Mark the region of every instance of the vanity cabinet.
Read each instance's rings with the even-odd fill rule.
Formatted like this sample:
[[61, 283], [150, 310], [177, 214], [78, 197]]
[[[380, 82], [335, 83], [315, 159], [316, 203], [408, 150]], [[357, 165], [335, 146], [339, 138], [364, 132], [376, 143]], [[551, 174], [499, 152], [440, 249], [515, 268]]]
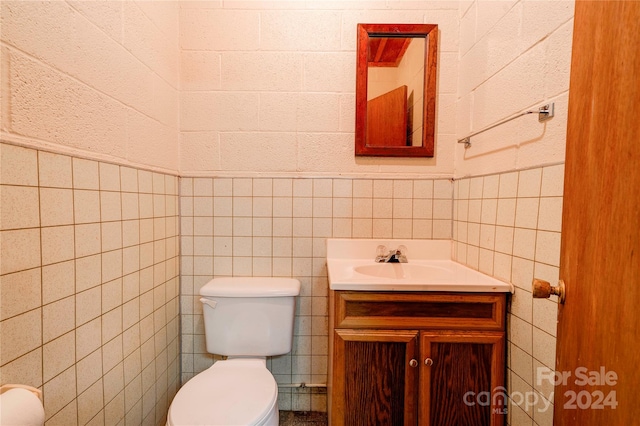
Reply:
[[459, 425], [503, 425], [505, 416], [504, 366], [505, 360], [505, 323], [506, 293], [461, 293], [334, 291], [330, 293], [330, 320], [328, 398], [329, 419], [332, 425], [429, 425], [436, 426]]

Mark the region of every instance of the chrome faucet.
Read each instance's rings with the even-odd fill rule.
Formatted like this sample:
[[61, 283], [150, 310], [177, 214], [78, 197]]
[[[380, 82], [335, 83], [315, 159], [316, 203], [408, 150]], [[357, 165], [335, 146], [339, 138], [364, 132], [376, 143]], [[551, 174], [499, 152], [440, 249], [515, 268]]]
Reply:
[[408, 260], [406, 256], [407, 249], [404, 245], [400, 245], [397, 249], [387, 251], [386, 246], [380, 245], [377, 248], [377, 252], [375, 260], [376, 263], [408, 263]]

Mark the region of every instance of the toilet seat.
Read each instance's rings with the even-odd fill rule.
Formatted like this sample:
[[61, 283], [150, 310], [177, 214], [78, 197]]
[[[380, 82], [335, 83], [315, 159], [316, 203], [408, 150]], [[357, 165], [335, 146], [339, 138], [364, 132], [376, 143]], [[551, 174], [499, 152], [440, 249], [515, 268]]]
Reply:
[[256, 359], [231, 359], [217, 362], [211, 367], [192, 378], [179, 390], [170, 406], [167, 421], [168, 426], [219, 425], [223, 426], [242, 425], [261, 425], [271, 420], [275, 413], [277, 425], [277, 383], [265, 365], [264, 360]]

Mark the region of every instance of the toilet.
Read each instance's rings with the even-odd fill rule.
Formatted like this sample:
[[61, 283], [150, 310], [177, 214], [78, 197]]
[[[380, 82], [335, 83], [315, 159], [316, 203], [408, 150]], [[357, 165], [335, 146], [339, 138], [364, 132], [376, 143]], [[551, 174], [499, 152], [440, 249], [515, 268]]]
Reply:
[[295, 299], [300, 291], [300, 281], [288, 278], [227, 277], [212, 279], [200, 291], [203, 308], [206, 348], [209, 353], [227, 356], [225, 360], [217, 361], [211, 367], [192, 378], [178, 391], [171, 404], [167, 418], [167, 426], [219, 425], [224, 426], [242, 425], [263, 426], [278, 426], [279, 412], [277, 403], [278, 391], [277, 384], [272, 374], [266, 367], [266, 357], [285, 354], [291, 351], [295, 310]]

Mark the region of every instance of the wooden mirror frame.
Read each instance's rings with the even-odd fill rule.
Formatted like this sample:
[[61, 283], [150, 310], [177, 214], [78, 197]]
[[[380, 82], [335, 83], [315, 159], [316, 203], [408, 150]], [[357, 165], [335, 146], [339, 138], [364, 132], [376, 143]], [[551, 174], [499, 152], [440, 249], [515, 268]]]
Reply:
[[[434, 152], [436, 80], [437, 66], [437, 50], [438, 36], [437, 25], [433, 24], [358, 24], [357, 60], [356, 79], [356, 101], [355, 156], [419, 157], [434, 157]], [[423, 122], [422, 141], [422, 146], [397, 146], [391, 147], [367, 145], [367, 99], [368, 77], [368, 50], [370, 37], [406, 37], [425, 38], [424, 92], [422, 118]]]

